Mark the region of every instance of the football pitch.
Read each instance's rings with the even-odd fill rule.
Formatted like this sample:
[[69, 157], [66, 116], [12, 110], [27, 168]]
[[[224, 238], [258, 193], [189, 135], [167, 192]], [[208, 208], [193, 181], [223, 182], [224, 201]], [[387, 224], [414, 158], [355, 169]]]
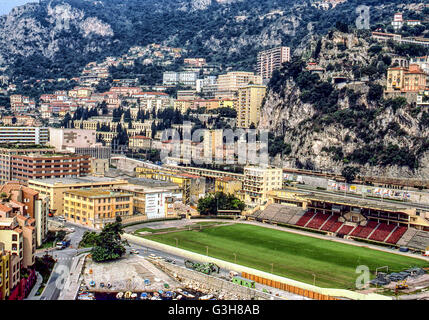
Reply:
[[363, 265], [368, 266], [373, 278], [376, 268], [384, 266], [389, 266], [389, 272], [398, 272], [413, 267], [428, 267], [428, 262], [419, 259], [341, 243], [268, 228], [245, 224], [235, 224], [226, 226], [213, 227], [201, 230], [184, 231], [144, 236], [144, 238], [174, 246], [178, 243], [178, 247], [187, 250], [206, 255], [208, 246], [209, 256], [242, 265], [307, 283], [312, 284], [323, 287], [349, 289], [354, 290], [356, 278], [362, 273], [356, 273], [356, 267]]

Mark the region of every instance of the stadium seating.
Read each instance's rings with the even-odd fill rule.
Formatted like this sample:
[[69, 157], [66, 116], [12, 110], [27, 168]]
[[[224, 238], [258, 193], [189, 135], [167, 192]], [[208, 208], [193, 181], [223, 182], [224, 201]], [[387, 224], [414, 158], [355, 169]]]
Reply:
[[368, 221], [367, 225], [361, 229], [361, 231], [355, 236], [357, 237], [365, 239], [369, 236], [374, 229], [375, 228], [377, 227], [378, 223], [374, 221]]
[[343, 235], [348, 235], [354, 228], [354, 226], [344, 225], [337, 231], [338, 234]]
[[380, 223], [380, 224], [376, 230], [372, 234], [369, 238], [371, 240], [377, 241], [384, 242], [387, 237], [395, 228], [397, 226], [393, 224]]
[[308, 223], [306, 227], [309, 228], [315, 229], [319, 229], [323, 224], [330, 216], [329, 214], [317, 213], [315, 217]]
[[314, 212], [308, 211], [300, 218], [296, 224], [298, 226], [305, 226], [306, 224], [315, 214]]
[[327, 231], [331, 228], [334, 223], [338, 221], [339, 216], [337, 215], [332, 215], [328, 220], [320, 229], [320, 230]]
[[397, 227], [397, 228], [392, 234], [385, 242], [393, 244], [396, 244], [403, 235], [404, 235], [408, 228], [407, 227], [399, 226], [401, 227]]
[[366, 227], [360, 225], [359, 226], [355, 228], [355, 230], [349, 235], [352, 236], [357, 237], [360, 232]]
[[415, 234], [407, 244], [406, 246], [412, 248], [423, 250], [425, 250], [429, 243], [429, 232], [425, 231], [418, 230]]
[[330, 232], [334, 232], [334, 233], [338, 231], [339, 229], [343, 224], [343, 222], [337, 221], [329, 228], [328, 232], [329, 231]]

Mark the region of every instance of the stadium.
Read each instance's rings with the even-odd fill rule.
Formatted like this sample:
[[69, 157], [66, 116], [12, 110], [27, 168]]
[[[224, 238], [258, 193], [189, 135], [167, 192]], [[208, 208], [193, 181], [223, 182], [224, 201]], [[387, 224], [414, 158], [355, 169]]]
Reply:
[[368, 267], [373, 280], [381, 267], [385, 268], [391, 273], [397, 273], [417, 268], [428, 268], [428, 261], [421, 259], [429, 242], [429, 229], [418, 210], [394, 203], [384, 203], [362, 199], [354, 199], [333, 195], [315, 195], [311, 193], [294, 190], [271, 191], [269, 203], [263, 207], [259, 207], [244, 217], [246, 221], [232, 222], [225, 224], [214, 225], [198, 230], [170, 230], [162, 233], [147, 235], [145, 238], [194, 252], [259, 270], [323, 288], [332, 288], [356, 291], [357, 267], [363, 265]]

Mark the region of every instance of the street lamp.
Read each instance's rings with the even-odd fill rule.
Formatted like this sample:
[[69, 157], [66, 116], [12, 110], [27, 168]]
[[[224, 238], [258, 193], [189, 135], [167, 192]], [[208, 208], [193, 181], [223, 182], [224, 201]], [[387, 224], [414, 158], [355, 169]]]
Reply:
[[206, 247], [206, 254], [208, 257], [208, 251], [209, 247], [207, 245]]
[[316, 274], [312, 273], [314, 274], [312, 274], [314, 278], [313, 281], [314, 279], [313, 284], [315, 287], [316, 279]]
[[237, 253], [233, 253], [234, 257], [234, 263], [236, 263], [236, 257], [237, 259], [236, 254]]
[[174, 238], [176, 241], [176, 247], [178, 247], [178, 238]]

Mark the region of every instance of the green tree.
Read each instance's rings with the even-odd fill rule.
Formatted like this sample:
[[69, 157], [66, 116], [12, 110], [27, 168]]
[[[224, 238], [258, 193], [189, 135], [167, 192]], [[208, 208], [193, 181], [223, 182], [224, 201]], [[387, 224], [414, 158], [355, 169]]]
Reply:
[[356, 177], [359, 172], [359, 168], [355, 167], [347, 166], [343, 168], [341, 174], [343, 176], [347, 183], [352, 183]]
[[96, 262], [102, 262], [106, 261], [115, 260], [121, 258], [126, 251], [126, 250], [124, 245], [128, 244], [126, 240], [122, 240], [120, 235], [124, 233], [122, 222], [122, 220], [120, 217], [116, 217], [116, 221], [113, 223], [107, 224], [96, 238], [95, 241], [95, 246], [91, 249], [92, 259]]
[[217, 192], [214, 194], [208, 194], [203, 198], [199, 199], [197, 209], [201, 215], [217, 215], [218, 210], [244, 210], [245, 206], [244, 202], [243, 202], [231, 194], [226, 194], [222, 192]]

